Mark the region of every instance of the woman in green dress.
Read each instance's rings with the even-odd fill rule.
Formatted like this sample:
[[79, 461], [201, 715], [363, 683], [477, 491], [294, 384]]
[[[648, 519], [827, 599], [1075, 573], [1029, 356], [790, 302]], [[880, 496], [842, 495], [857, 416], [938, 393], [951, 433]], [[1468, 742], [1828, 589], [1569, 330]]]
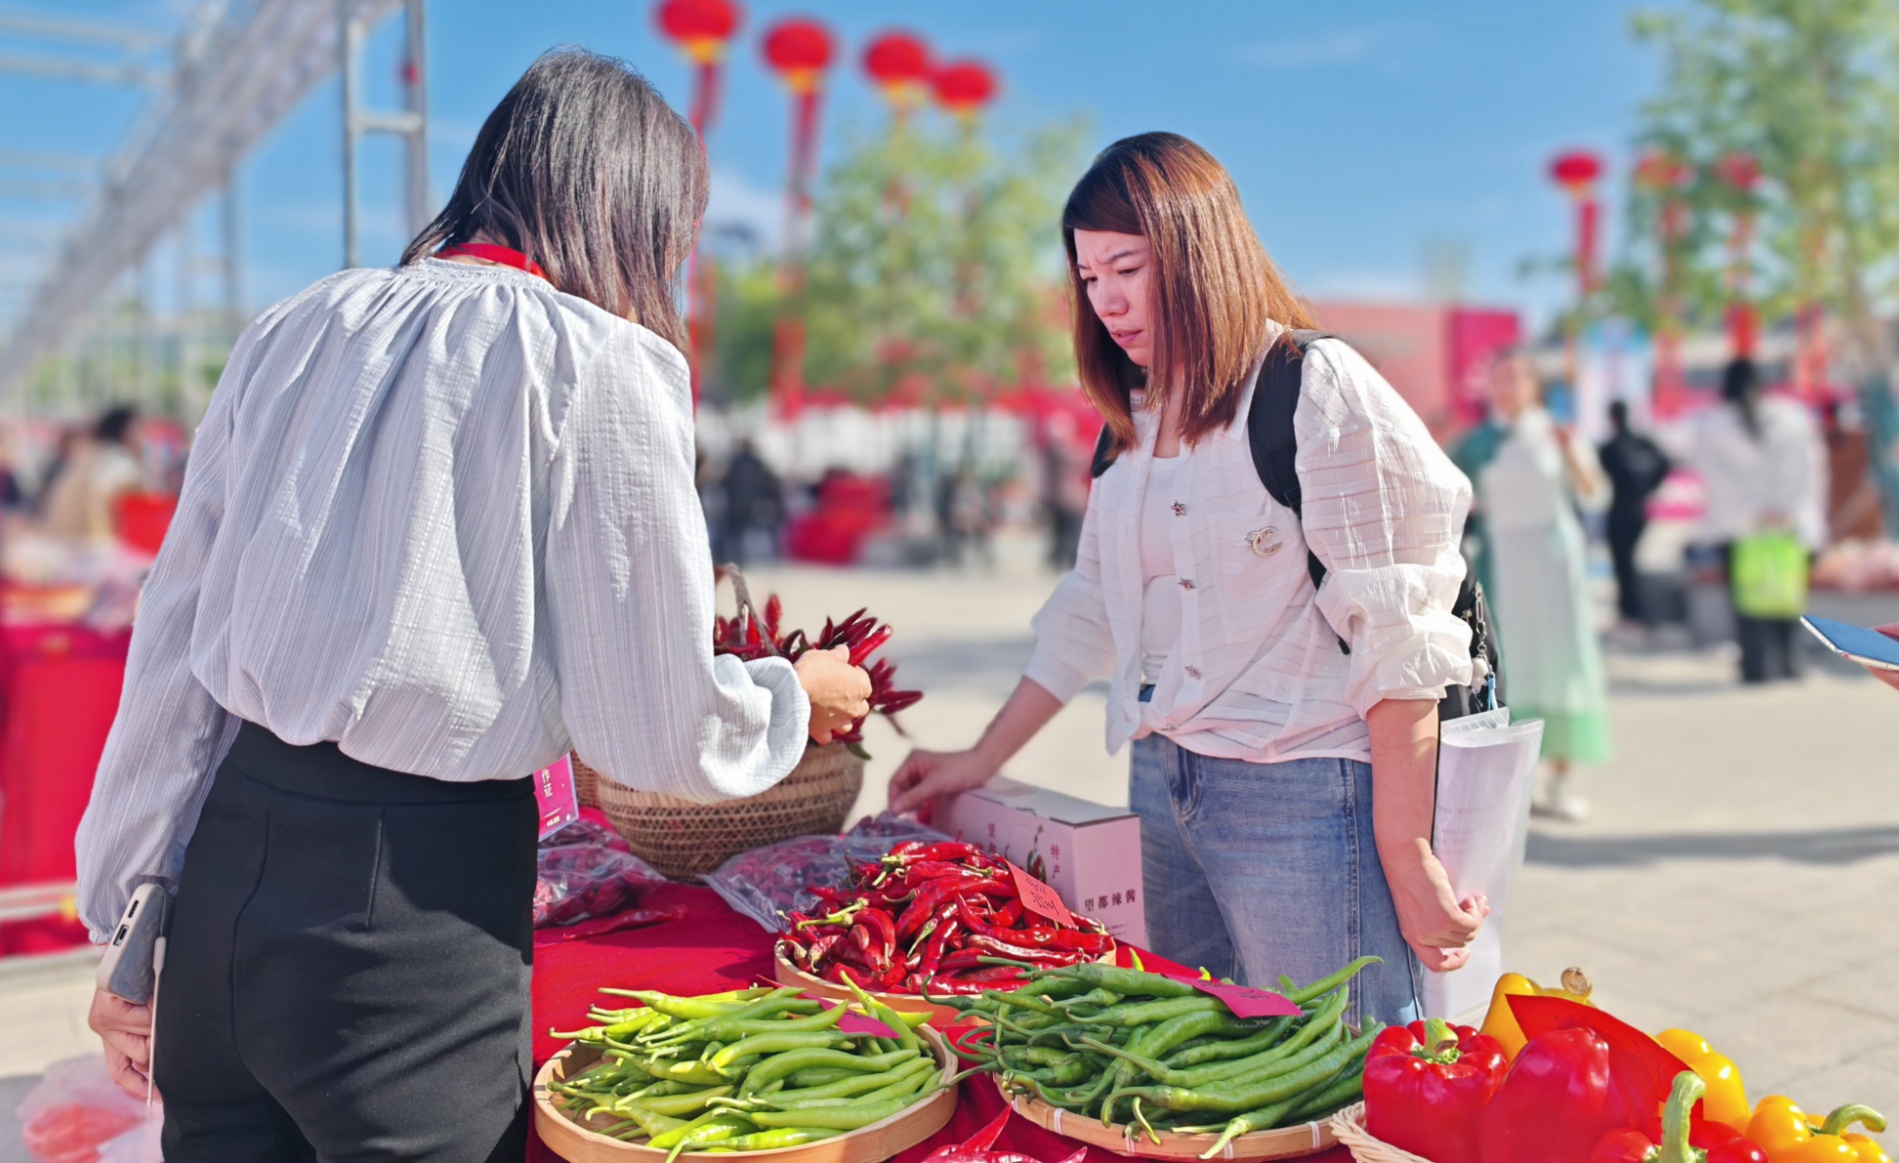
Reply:
[[1487, 545], [1494, 588], [1488, 593], [1497, 626], [1506, 697], [1516, 720], [1541, 719], [1545, 723], [1542, 754], [1549, 767], [1533, 805], [1540, 814], [1571, 820], [1584, 818], [1588, 808], [1573, 788], [1573, 765], [1606, 763], [1612, 754], [1604, 667], [1586, 571], [1586, 541], [1576, 506], [1599, 503], [1605, 492], [1589, 448], [1558, 427], [1542, 404], [1535, 374], [1520, 351], [1499, 354], [1490, 373], [1492, 420], [1503, 433], [1485, 464], [1473, 475], [1486, 520]]

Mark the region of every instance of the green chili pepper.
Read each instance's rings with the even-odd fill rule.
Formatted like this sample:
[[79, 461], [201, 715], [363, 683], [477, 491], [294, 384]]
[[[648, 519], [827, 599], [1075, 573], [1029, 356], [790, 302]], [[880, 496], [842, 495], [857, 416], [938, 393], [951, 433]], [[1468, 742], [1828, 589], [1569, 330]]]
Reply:
[[801, 1089], [815, 1087], [862, 1076], [859, 1071], [834, 1067], [813, 1067], [798, 1071], [785, 1080], [789, 1087]]
[[1328, 976], [1287, 994], [1288, 999], [1296, 1004], [1303, 1004], [1335, 989], [1349, 981], [1368, 966], [1382, 963], [1382, 958], [1368, 955], [1359, 958], [1343, 968]]
[[704, 1109], [712, 1099], [726, 1096], [732, 1093], [734, 1087], [728, 1085], [701, 1089], [693, 1093], [633, 1101], [618, 1100], [609, 1107], [616, 1112], [631, 1117], [638, 1117], [637, 1112], [643, 1111], [675, 1117], [697, 1114]]
[[841, 1132], [830, 1128], [797, 1126], [777, 1128], [723, 1141], [718, 1152], [731, 1151], [756, 1151], [777, 1149], [795, 1146], [835, 1136]]
[[1168, 1066], [1178, 1069], [1218, 1060], [1248, 1056], [1276, 1045], [1298, 1019], [1290, 1016], [1283, 1016], [1275, 1019], [1257, 1032], [1245, 1038], [1229, 1041], [1214, 1040], [1195, 1046], [1184, 1046], [1165, 1060]]
[[755, 1104], [784, 1108], [818, 1100], [845, 1099], [873, 1092], [902, 1079], [918, 1074], [927, 1074], [935, 1070], [935, 1063], [929, 1059], [919, 1058], [914, 1061], [893, 1068], [887, 1071], [854, 1075], [822, 1086], [783, 1090], [770, 1095], [755, 1095], [749, 1101]]
[[1367, 1047], [1377, 1031], [1374, 1024], [1363, 1036], [1334, 1048], [1321, 1057], [1279, 1073], [1264, 1076], [1232, 1078], [1197, 1088], [1162, 1086], [1124, 1088], [1110, 1095], [1110, 1100], [1122, 1094], [1131, 1094], [1158, 1105], [1178, 1110], [1250, 1111], [1303, 1094], [1334, 1076], [1343, 1066]]
[[896, 1051], [888, 1054], [871, 1056], [859, 1055], [833, 1049], [814, 1048], [791, 1050], [771, 1055], [748, 1072], [742, 1083], [741, 1093], [754, 1093], [772, 1081], [785, 1078], [807, 1067], [838, 1067], [868, 1073], [880, 1072], [916, 1057], [915, 1051]]
[[858, 1129], [891, 1117], [919, 1101], [914, 1096], [890, 1099], [875, 1103], [857, 1103], [835, 1107], [808, 1107], [782, 1112], [758, 1111], [750, 1115], [753, 1121], [764, 1127], [817, 1127], [843, 1131]]
[[1158, 998], [1183, 998], [1198, 995], [1198, 990], [1192, 984], [1136, 970], [1124, 969], [1100, 963], [1083, 963], [1034, 974], [1035, 981], [1053, 976], [1081, 981], [1090, 987], [1103, 988], [1125, 995], [1140, 995]]
[[707, 1063], [711, 1069], [729, 1078], [734, 1074], [734, 1064], [746, 1057], [754, 1055], [775, 1055], [788, 1051], [804, 1049], [835, 1048], [848, 1045], [850, 1038], [833, 1030], [820, 1031], [763, 1033], [752, 1035], [726, 1046], [710, 1056]]
[[699, 1117], [651, 1139], [647, 1145], [656, 1150], [669, 1150], [676, 1145], [706, 1142], [752, 1132], [758, 1129], [742, 1116], [729, 1110], [710, 1110]]
[[661, 992], [602, 988], [599, 992], [613, 995], [633, 998], [671, 1017], [689, 1019], [716, 1017], [726, 1014], [739, 1005], [775, 991], [765, 987], [754, 987], [747, 989], [694, 997], [679, 997]]

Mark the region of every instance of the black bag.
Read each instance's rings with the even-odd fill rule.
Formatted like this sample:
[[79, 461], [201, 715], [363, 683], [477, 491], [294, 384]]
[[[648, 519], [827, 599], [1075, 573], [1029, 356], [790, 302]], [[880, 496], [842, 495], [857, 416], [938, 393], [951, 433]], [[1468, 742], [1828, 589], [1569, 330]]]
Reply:
[[[1302, 516], [1302, 488], [1295, 471], [1296, 441], [1294, 417], [1302, 386], [1304, 354], [1312, 343], [1331, 336], [1313, 330], [1288, 330], [1269, 352], [1261, 368], [1247, 419], [1249, 446], [1256, 471], [1268, 494], [1298, 517]], [[1471, 626], [1472, 685], [1450, 685], [1440, 703], [1440, 721], [1457, 718], [1504, 706], [1497, 650], [1482, 586], [1468, 569], [1451, 612]], [[1111, 431], [1103, 426], [1090, 468], [1097, 479], [1114, 462]], [[1328, 571], [1309, 548], [1306, 566], [1316, 591]], [[1340, 637], [1340, 650], [1350, 653], [1349, 645]]]

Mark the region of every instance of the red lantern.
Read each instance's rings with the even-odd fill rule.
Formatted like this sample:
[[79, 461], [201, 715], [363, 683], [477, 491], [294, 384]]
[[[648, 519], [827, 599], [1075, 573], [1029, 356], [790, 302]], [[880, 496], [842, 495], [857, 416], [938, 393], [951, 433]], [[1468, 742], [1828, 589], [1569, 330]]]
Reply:
[[1573, 151], [1561, 155], [1552, 162], [1550, 169], [1551, 177], [1575, 197], [1583, 197], [1603, 173], [1603, 164], [1598, 155], [1585, 151]]
[[928, 48], [919, 38], [904, 32], [889, 32], [878, 37], [867, 46], [863, 58], [863, 70], [895, 105], [909, 104], [930, 80], [931, 64]]
[[704, 63], [717, 60], [737, 29], [741, 12], [731, 0], [662, 0], [655, 12], [655, 19], [661, 33], [669, 40], [681, 46], [694, 61]]
[[825, 27], [813, 20], [794, 18], [779, 22], [768, 33], [762, 47], [767, 64], [782, 77], [794, 92], [802, 93], [815, 91], [832, 60], [834, 49], [833, 39]]
[[1752, 358], [1759, 330], [1755, 307], [1749, 296], [1750, 267], [1749, 256], [1754, 238], [1755, 209], [1749, 197], [1759, 183], [1761, 172], [1758, 160], [1751, 154], [1737, 152], [1724, 156], [1716, 166], [1719, 176], [1743, 196], [1743, 204], [1736, 211], [1729, 241], [1730, 255], [1729, 287], [1731, 299], [1728, 315], [1728, 329], [1731, 349], [1736, 358]]
[[1659, 200], [1658, 224], [1661, 279], [1657, 304], [1658, 324], [1654, 337], [1655, 361], [1653, 410], [1657, 417], [1667, 419], [1677, 415], [1683, 406], [1685, 389], [1680, 352], [1679, 294], [1679, 244], [1686, 230], [1688, 208], [1677, 192], [1694, 177], [1691, 168], [1674, 155], [1656, 149], [1641, 156], [1635, 171], [1636, 185]]
[[995, 75], [987, 66], [975, 61], [961, 61], [948, 64], [937, 70], [932, 78], [935, 100], [946, 110], [964, 116], [973, 116], [996, 96], [998, 85]]

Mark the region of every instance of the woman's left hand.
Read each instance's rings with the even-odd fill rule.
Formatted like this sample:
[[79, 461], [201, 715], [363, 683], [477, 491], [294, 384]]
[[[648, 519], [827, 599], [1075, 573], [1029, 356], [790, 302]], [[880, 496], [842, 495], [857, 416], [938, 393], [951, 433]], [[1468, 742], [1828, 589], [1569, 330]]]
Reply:
[[1458, 901], [1444, 867], [1426, 846], [1399, 876], [1388, 876], [1401, 932], [1425, 969], [1441, 973], [1461, 968], [1469, 958], [1468, 944], [1475, 938], [1490, 910], [1488, 899], [1480, 895]]
[[[1871, 667], [1865, 668], [1875, 677], [1890, 686], [1899, 689], [1899, 672]], [[1899, 640], [1899, 623], [1881, 626], [1876, 628], [1878, 632], [1890, 638]]]

